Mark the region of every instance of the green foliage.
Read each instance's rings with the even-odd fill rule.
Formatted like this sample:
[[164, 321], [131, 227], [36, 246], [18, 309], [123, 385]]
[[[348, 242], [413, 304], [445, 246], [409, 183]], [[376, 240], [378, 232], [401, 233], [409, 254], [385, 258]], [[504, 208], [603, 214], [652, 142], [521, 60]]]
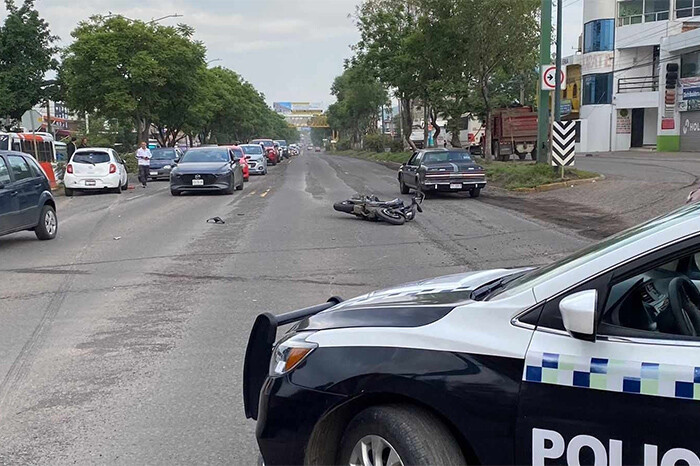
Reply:
[[328, 107], [328, 123], [332, 129], [337, 131], [344, 137], [349, 137], [354, 143], [358, 143], [365, 134], [376, 132], [379, 109], [387, 103], [388, 97], [386, 90], [382, 84], [360, 63], [355, 63], [354, 65], [347, 67], [343, 74], [335, 78], [334, 82], [331, 88], [331, 93], [337, 98], [337, 102]]
[[317, 127], [312, 127], [310, 135], [312, 143], [316, 146], [323, 147], [323, 139], [330, 139], [331, 135], [331, 131], [329, 128]]
[[21, 119], [22, 115], [36, 104], [48, 97], [49, 92], [46, 87], [45, 76], [47, 72], [57, 67], [57, 62], [53, 57], [58, 49], [52, 45], [57, 38], [51, 35], [47, 22], [40, 18], [34, 6], [34, 0], [24, 0], [21, 6], [16, 6], [14, 0], [4, 0], [8, 14], [0, 28], [0, 117], [8, 117], [16, 122]]
[[383, 152], [386, 148], [390, 148], [390, 144], [392, 143], [392, 139], [389, 135], [374, 134], [370, 134], [364, 137], [364, 146], [363, 144], [365, 150], [373, 150], [376, 152]]
[[568, 167], [565, 171], [565, 178], [562, 180], [559, 175], [559, 169], [545, 164], [518, 163], [500, 162], [485, 163], [488, 183], [511, 190], [521, 188], [532, 188], [543, 185], [557, 182], [565, 180], [586, 179], [598, 176], [598, 174]]
[[65, 86], [66, 102], [72, 109], [85, 112], [97, 112], [106, 118], [123, 120], [132, 119], [139, 130], [139, 140], [147, 140], [150, 125], [154, 122], [174, 131], [186, 123], [190, 100], [198, 85], [198, 71], [204, 67], [205, 48], [202, 44], [191, 39], [192, 30], [185, 26], [172, 27], [132, 20], [119, 16], [104, 17], [96, 15], [89, 20], [80, 22], [71, 34], [75, 41], [65, 49], [60, 76]]
[[399, 139], [392, 139], [389, 145], [391, 152], [395, 153], [399, 153], [404, 151], [404, 144], [402, 139], [398, 138]]
[[350, 150], [352, 146], [351, 140], [347, 139], [341, 139], [343, 138], [339, 139], [336, 145], [337, 150], [341, 151]]

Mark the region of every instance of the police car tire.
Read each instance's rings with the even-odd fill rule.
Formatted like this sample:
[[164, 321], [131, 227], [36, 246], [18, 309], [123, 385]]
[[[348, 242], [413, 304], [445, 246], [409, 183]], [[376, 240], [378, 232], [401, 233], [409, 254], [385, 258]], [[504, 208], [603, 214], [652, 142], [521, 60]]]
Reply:
[[360, 439], [368, 435], [378, 435], [391, 444], [405, 465], [436, 465], [453, 466], [466, 464], [462, 451], [445, 425], [435, 416], [422, 408], [400, 405], [371, 406], [355, 416], [350, 422], [342, 437], [337, 464], [348, 464], [353, 449]]

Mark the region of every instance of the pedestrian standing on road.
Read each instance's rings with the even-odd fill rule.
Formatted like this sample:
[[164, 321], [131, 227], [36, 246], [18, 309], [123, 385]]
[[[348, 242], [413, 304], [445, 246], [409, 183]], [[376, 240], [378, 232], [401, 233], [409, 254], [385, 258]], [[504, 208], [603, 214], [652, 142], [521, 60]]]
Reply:
[[77, 148], [76, 144], [77, 138], [72, 136], [70, 141], [67, 145], [67, 155], [68, 161], [70, 160], [73, 154], [76, 150]]
[[88, 146], [88, 139], [85, 137], [84, 136], [81, 140], [79, 147], [80, 148], [87, 148]]
[[139, 181], [142, 185], [145, 189], [147, 185], [147, 181], [149, 174], [150, 164], [150, 160], [152, 157], [151, 151], [147, 146], [146, 142], [142, 142], [140, 148], [137, 150], [136, 155], [138, 166], [139, 171], [138, 176]]

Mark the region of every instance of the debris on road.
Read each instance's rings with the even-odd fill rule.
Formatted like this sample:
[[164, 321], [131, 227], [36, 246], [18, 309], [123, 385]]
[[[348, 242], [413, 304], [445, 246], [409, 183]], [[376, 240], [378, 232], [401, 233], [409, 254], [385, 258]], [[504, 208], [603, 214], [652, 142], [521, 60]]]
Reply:
[[114, 239], [112, 240], [120, 240], [121, 238], [121, 236], [117, 236], [112, 238]]
[[225, 224], [225, 221], [219, 217], [217, 216], [218, 217], [209, 218], [207, 221], [207, 223], [220, 224]]

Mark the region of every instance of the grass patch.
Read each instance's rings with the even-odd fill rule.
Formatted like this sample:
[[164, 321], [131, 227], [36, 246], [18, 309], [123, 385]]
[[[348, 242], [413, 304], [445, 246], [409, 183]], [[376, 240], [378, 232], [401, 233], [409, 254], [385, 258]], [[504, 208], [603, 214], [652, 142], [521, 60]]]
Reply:
[[411, 157], [411, 152], [393, 152], [385, 153], [387, 152], [365, 151], [348, 150], [346, 151], [335, 151], [331, 154], [347, 156], [381, 162], [386, 162], [405, 163]]
[[[532, 188], [556, 182], [595, 178], [600, 176], [596, 173], [570, 168], [565, 168], [564, 179], [560, 178], [560, 169], [544, 164], [525, 163], [512, 161], [508, 162], [487, 162], [480, 158], [476, 158], [477, 163], [481, 164], [486, 169], [487, 177], [487, 182], [491, 185], [510, 190], [515, 190], [521, 188]], [[348, 150], [331, 152], [334, 154], [382, 162], [389, 162], [404, 163], [411, 157], [411, 152], [386, 153], [384, 152]]]
[[487, 173], [487, 179], [490, 184], [511, 190], [522, 188], [534, 188], [543, 185], [562, 181], [566, 181], [595, 178], [600, 175], [596, 173], [570, 168], [565, 168], [564, 179], [560, 178], [560, 169], [544, 164], [505, 162], [491, 162], [489, 163], [482, 163]]

